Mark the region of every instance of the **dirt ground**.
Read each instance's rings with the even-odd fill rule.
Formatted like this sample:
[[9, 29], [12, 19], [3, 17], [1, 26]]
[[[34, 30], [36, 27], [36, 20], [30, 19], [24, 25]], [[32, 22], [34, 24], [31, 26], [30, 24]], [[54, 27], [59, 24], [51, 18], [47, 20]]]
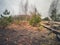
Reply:
[[[56, 35], [54, 34], [53, 33], [49, 34], [50, 32], [50, 31], [44, 28], [39, 29], [38, 27], [33, 27], [31, 25], [30, 26], [28, 22], [20, 22], [20, 24], [14, 24], [14, 23], [8, 26], [7, 28], [9, 28], [9, 30], [8, 31], [6, 30], [6, 32], [4, 34], [7, 34], [5, 36], [7, 36], [8, 35], [9, 38], [6, 39], [8, 43], [7, 43], [8, 45], [60, 45], [60, 43], [56, 40]], [[3, 34], [4, 30], [2, 31]], [[0, 32], [1, 32], [1, 29]], [[8, 33], [7, 33], [8, 32]]]

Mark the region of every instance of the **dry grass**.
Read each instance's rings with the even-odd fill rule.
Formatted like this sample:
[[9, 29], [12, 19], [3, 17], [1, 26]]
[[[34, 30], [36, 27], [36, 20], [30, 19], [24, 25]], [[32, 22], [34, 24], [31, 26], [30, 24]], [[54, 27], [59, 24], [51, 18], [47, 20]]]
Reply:
[[10, 29], [15, 29], [19, 30], [23, 29], [30, 30], [38, 30], [38, 27], [34, 27], [28, 24], [30, 23], [26, 21], [20, 21], [20, 23], [19, 24], [13, 23], [7, 27]]

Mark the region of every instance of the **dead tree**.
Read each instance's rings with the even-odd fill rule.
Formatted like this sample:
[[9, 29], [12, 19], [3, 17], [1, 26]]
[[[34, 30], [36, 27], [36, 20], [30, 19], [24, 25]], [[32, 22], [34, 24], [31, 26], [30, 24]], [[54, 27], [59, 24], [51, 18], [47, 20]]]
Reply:
[[30, 11], [31, 16], [32, 15], [36, 15], [38, 13], [37, 9], [35, 5], [32, 5], [31, 7], [32, 11]]
[[27, 16], [28, 6], [28, 0], [26, 0], [25, 4], [22, 3], [24, 3], [23, 0], [21, 0], [20, 4], [21, 2], [21, 7], [23, 12], [26, 16], [26, 20], [27, 20]]

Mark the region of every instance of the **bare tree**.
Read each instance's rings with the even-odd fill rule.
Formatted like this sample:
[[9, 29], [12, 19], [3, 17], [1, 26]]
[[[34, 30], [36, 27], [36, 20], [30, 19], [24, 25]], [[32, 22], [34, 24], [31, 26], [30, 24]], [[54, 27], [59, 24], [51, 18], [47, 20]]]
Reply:
[[26, 20], [27, 19], [27, 15], [28, 7], [28, 0], [26, 0], [25, 4], [23, 4], [23, 0], [21, 0], [21, 3], [20, 1], [22, 10], [26, 16]]
[[26, 0], [26, 2], [24, 6], [25, 10], [24, 8], [24, 11], [27, 16], [28, 6], [28, 0]]
[[31, 7], [32, 11], [29, 11], [31, 12], [29, 13], [34, 15], [35, 13], [35, 16], [37, 12], [38, 13], [37, 9], [35, 5], [31, 5]]

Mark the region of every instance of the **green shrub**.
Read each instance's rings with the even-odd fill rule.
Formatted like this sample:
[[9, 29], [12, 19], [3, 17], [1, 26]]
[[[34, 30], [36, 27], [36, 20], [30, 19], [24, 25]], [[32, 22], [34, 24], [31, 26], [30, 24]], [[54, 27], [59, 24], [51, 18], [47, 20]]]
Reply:
[[4, 28], [12, 22], [12, 17], [10, 16], [8, 17], [2, 17], [0, 20], [0, 26]]
[[[9, 16], [10, 12], [7, 11], [9, 10], [5, 10], [3, 13], [3, 16], [1, 13], [0, 23], [0, 27], [4, 28], [12, 22], [13, 20], [11, 16]], [[7, 14], [8, 16], [9, 17], [6, 16]], [[4, 15], [5, 15], [5, 16], [4, 17]]]
[[41, 20], [41, 16], [37, 14], [34, 14], [29, 22], [31, 24], [29, 25], [36, 26], [37, 26]]

